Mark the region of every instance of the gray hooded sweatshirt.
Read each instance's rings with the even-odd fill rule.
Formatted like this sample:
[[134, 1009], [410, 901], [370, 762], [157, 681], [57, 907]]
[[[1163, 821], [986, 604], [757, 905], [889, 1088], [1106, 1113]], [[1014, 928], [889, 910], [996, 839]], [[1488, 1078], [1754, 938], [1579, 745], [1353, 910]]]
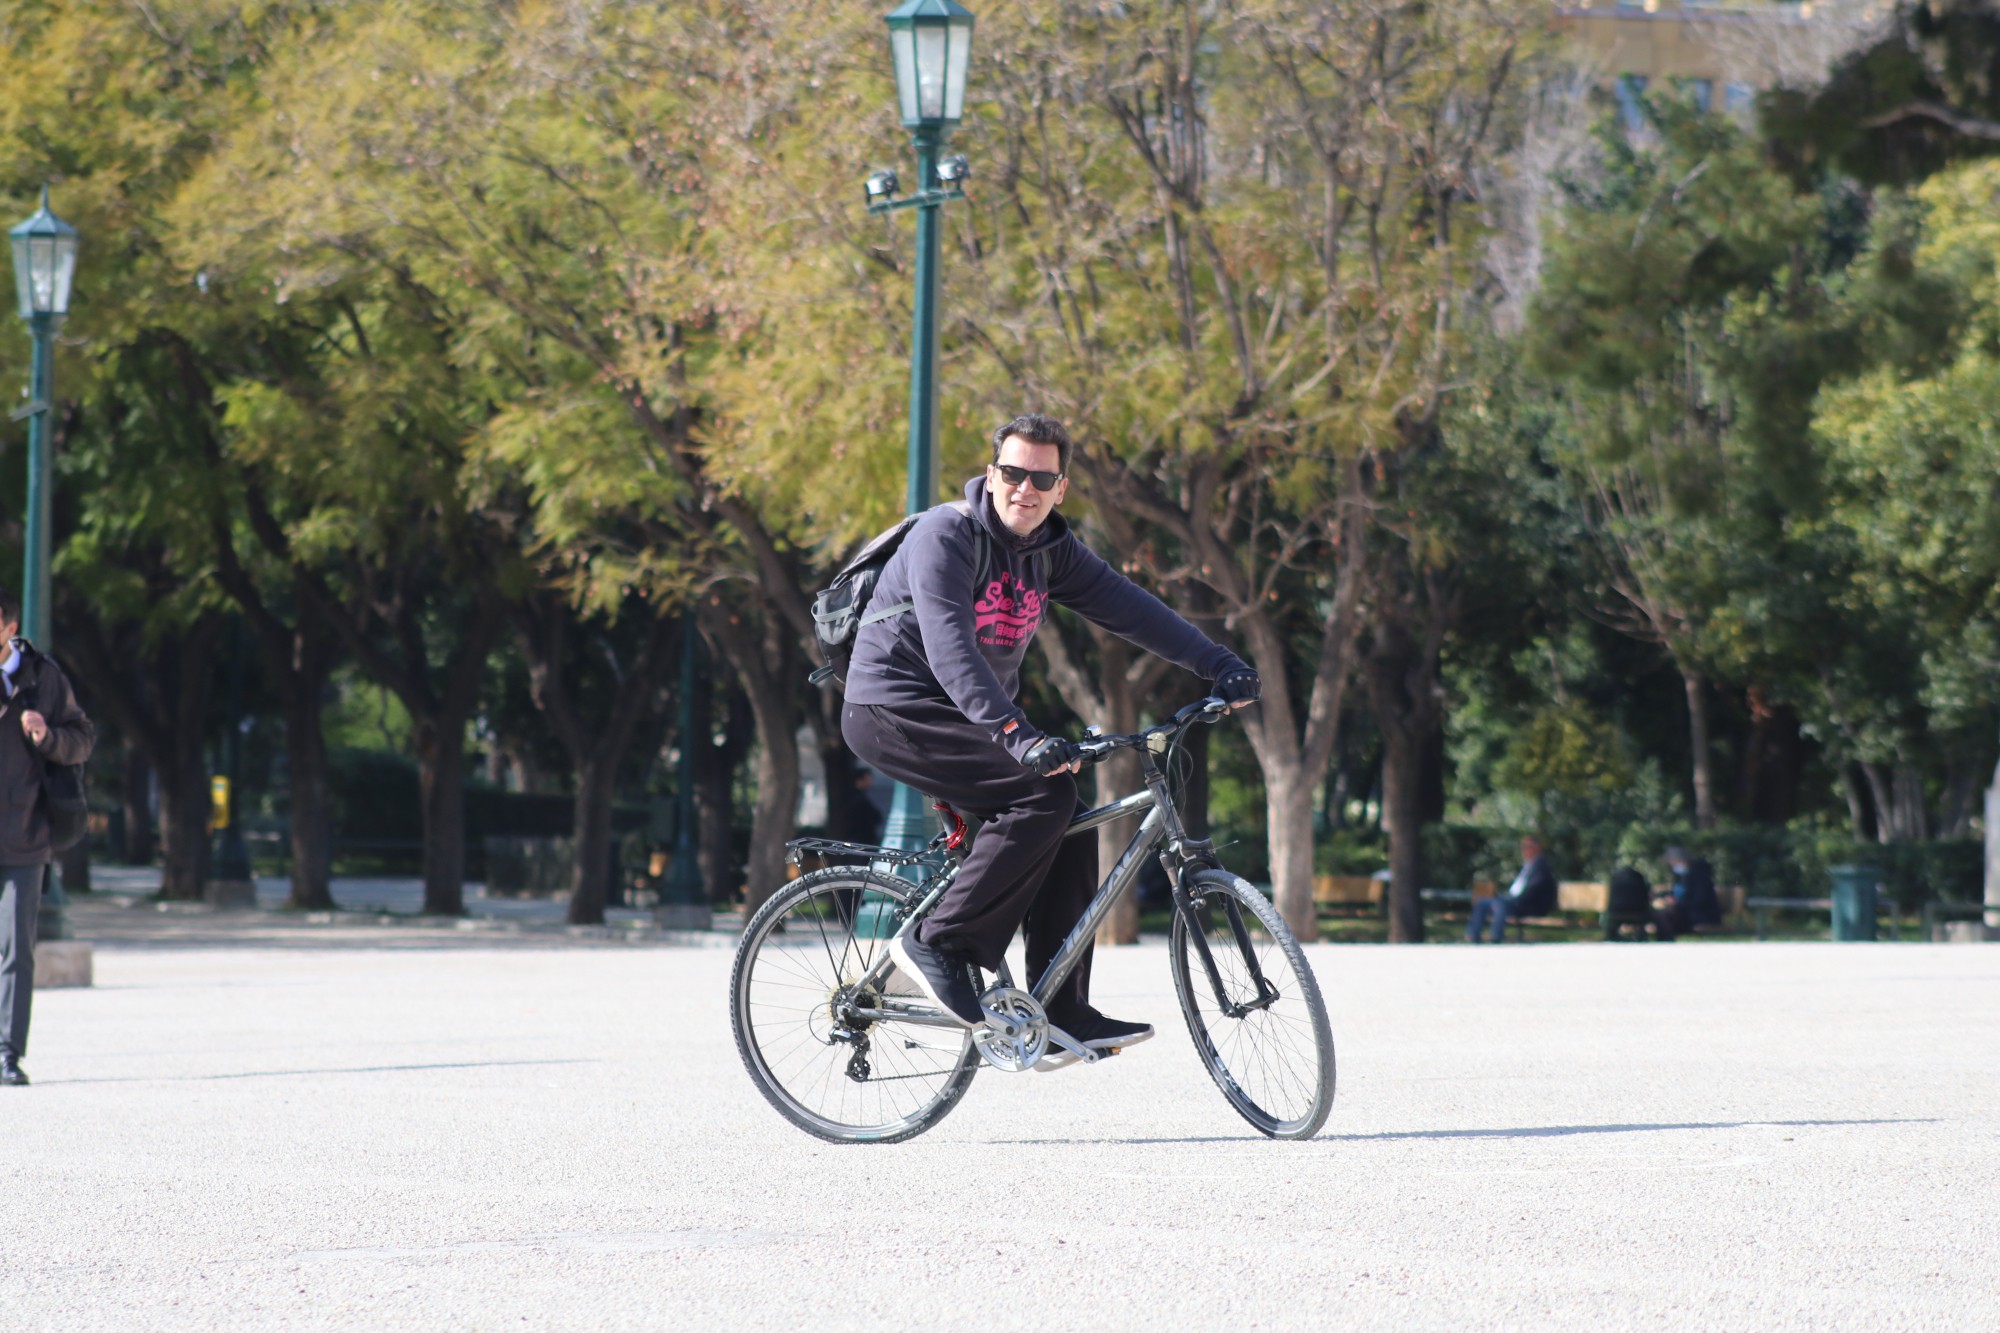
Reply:
[[[1211, 681], [1245, 664], [1081, 543], [1061, 513], [1053, 513], [1028, 539], [1013, 535], [994, 511], [983, 474], [966, 484], [970, 515], [944, 504], [925, 513], [884, 567], [870, 604], [884, 607], [909, 600], [913, 609], [859, 628], [845, 686], [845, 698], [852, 703], [882, 705], [946, 698], [1018, 760], [1044, 737], [1017, 704], [1020, 664], [1052, 600], [1144, 649]], [[983, 525], [991, 541], [985, 583], [975, 590], [982, 536], [974, 524]]]

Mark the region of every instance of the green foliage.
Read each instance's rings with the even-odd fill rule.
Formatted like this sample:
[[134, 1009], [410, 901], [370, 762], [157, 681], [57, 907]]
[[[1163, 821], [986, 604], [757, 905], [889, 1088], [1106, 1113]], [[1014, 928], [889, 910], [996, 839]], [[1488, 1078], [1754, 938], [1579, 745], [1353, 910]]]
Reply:
[[1632, 785], [1633, 773], [1614, 730], [1602, 719], [1573, 703], [1559, 702], [1537, 710], [1513, 736], [1493, 775], [1501, 789], [1580, 799], [1623, 791]]

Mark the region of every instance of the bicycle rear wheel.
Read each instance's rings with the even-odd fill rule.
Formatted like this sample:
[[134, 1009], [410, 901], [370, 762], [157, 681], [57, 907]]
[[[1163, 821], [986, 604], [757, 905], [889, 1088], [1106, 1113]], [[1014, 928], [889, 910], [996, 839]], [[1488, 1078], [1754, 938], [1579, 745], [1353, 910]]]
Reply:
[[875, 987], [860, 982], [885, 952], [915, 887], [907, 881], [867, 869], [834, 866], [790, 882], [754, 915], [741, 938], [732, 978], [731, 1017], [739, 1053], [759, 1090], [782, 1115], [808, 1133], [833, 1142], [894, 1142], [922, 1133], [952, 1110], [981, 1062], [969, 1032], [955, 1025], [948, 1028], [857, 1015], [856, 1009], [879, 1014], [883, 1004], [929, 1008], [928, 1002], [892, 967]]
[[[1176, 990], [1198, 1054], [1227, 1101], [1256, 1129], [1276, 1139], [1306, 1139], [1318, 1131], [1330, 1113], [1335, 1091], [1335, 1055], [1330, 1026], [1317, 984], [1297, 942], [1269, 900], [1246, 881], [1222, 870], [1204, 869], [1189, 875], [1188, 888], [1202, 932], [1197, 938], [1180, 912], [1174, 913], [1170, 936], [1170, 956]], [[1212, 975], [1202, 956], [1202, 940], [1215, 967]]]

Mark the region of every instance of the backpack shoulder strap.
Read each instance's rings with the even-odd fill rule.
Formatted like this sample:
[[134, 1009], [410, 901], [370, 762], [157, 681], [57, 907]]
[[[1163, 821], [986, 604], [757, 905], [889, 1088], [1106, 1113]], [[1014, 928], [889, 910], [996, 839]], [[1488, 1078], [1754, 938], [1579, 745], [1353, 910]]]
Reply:
[[992, 549], [993, 538], [984, 525], [973, 515], [970, 500], [960, 499], [950, 502], [949, 507], [954, 509], [969, 521], [982, 540], [976, 543], [977, 551], [973, 588], [975, 595], [985, 587], [991, 571]]

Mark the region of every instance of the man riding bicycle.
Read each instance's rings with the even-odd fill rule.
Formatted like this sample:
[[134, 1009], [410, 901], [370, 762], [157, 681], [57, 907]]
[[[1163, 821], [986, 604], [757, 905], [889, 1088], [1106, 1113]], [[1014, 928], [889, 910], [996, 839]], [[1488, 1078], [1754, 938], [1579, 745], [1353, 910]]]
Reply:
[[[851, 749], [878, 770], [986, 821], [955, 881], [928, 917], [890, 946], [899, 969], [937, 1006], [971, 1028], [982, 1024], [980, 968], [996, 971], [1013, 932], [1025, 925], [1028, 979], [1038, 979], [1085, 910], [1099, 878], [1095, 838], [1063, 836], [1080, 805], [1075, 778], [1081, 762], [1074, 743], [1038, 731], [1015, 701], [1022, 659], [1051, 599], [1140, 647], [1215, 682], [1213, 692], [1236, 707], [1256, 701], [1260, 678], [1245, 663], [1091, 552], [1055, 511], [1065, 495], [1072, 444], [1063, 424], [1045, 415], [1019, 415], [993, 432], [993, 463], [964, 489], [970, 506], [943, 505], [926, 512], [885, 565], [872, 597], [876, 606], [910, 603], [909, 609], [860, 626], [847, 672], [842, 730]], [[1153, 1036], [1151, 1025], [1108, 1018], [1088, 1004], [1089, 952], [1046, 1006], [1049, 1021], [1094, 1050], [1123, 1047]]]

